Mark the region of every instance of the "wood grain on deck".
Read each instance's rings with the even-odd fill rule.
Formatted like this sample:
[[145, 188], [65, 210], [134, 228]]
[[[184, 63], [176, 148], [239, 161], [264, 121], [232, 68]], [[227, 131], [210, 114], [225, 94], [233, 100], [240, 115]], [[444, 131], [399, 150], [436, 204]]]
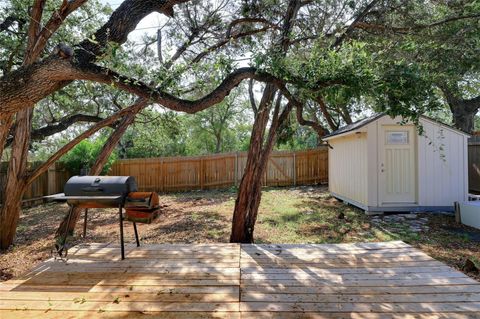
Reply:
[[48, 260], [26, 275], [0, 284], [0, 318], [195, 318], [362, 318], [366, 319], [427, 318], [480, 318], [480, 283], [402, 242], [306, 245], [170, 244], [146, 245], [139, 248], [126, 246], [127, 260], [120, 261], [118, 245], [108, 244], [81, 245], [70, 249], [68, 262]]

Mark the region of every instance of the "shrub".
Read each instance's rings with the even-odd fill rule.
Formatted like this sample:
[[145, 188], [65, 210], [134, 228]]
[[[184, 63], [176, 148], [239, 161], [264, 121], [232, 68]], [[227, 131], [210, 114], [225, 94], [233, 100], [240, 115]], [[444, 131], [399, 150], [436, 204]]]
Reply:
[[[71, 150], [60, 159], [60, 162], [65, 166], [67, 170], [74, 174], [79, 174], [82, 168], [90, 169], [94, 163], [102, 149], [106, 138], [98, 138], [94, 140], [84, 140], [78, 144]], [[118, 158], [117, 152], [114, 151], [109, 158], [102, 171], [102, 174], [106, 174], [109, 170], [114, 161]]]

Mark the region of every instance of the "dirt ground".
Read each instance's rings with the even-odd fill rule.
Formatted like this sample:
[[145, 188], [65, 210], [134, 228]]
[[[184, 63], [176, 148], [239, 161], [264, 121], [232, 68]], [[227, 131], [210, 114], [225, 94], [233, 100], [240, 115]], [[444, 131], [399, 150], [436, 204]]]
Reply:
[[[467, 259], [473, 261], [475, 267], [480, 267], [480, 231], [455, 223], [453, 216], [438, 214], [411, 214], [405, 217], [390, 215], [382, 217], [370, 217], [354, 207], [342, 203], [331, 197], [324, 186], [312, 187], [282, 188], [266, 188], [263, 193], [262, 202], [255, 231], [255, 239], [257, 243], [330, 243], [402, 240], [424, 251], [431, 256], [467, 273], [471, 277], [480, 280], [478, 269], [469, 270], [464, 267]], [[228, 242], [235, 197], [235, 189], [218, 191], [199, 191], [161, 195], [162, 212], [159, 218], [149, 225], [139, 225], [139, 232], [142, 243], [191, 243]], [[0, 255], [0, 281], [8, 280], [27, 271], [43, 260], [50, 258], [53, 245], [55, 230], [68, 209], [67, 205], [51, 203], [23, 210], [14, 246]], [[83, 216], [77, 225], [76, 234], [70, 241], [71, 245], [88, 242], [117, 242], [119, 237], [118, 214], [117, 209], [94, 209], [89, 212], [87, 238], [82, 238]], [[130, 223], [125, 222], [125, 240], [134, 242], [133, 229]]]

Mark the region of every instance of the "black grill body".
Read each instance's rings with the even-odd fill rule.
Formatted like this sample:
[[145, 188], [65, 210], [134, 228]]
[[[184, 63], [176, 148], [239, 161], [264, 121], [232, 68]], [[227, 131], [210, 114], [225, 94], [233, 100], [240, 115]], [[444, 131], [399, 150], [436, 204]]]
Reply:
[[130, 176], [72, 176], [65, 185], [64, 191], [68, 204], [82, 208], [102, 208], [117, 207], [123, 204], [128, 193], [137, 191], [137, 186], [134, 177]]
[[137, 191], [137, 186], [134, 177], [130, 176], [72, 176], [67, 182], [64, 188], [65, 196], [126, 196], [128, 193]]
[[[73, 176], [67, 182], [64, 187], [64, 194], [57, 195], [52, 198], [55, 200], [66, 200], [70, 207], [67, 221], [67, 225], [69, 225], [73, 214], [74, 208], [85, 208], [84, 223], [83, 233], [85, 238], [86, 231], [88, 208], [118, 208], [120, 232], [121, 254], [122, 261], [125, 257], [123, 229], [123, 209], [127, 197], [129, 193], [135, 193], [137, 190], [136, 180], [131, 176]], [[55, 245], [56, 254], [64, 260], [68, 252], [67, 240], [68, 238], [68, 228], [66, 228], [61, 242]], [[139, 238], [135, 221], [133, 221], [134, 230], [137, 247], [140, 246]]]

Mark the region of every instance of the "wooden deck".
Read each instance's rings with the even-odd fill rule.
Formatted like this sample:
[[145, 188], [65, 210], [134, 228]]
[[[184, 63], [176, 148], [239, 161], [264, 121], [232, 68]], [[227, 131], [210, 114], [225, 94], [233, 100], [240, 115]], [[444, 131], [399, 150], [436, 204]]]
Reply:
[[66, 263], [50, 260], [43, 263], [29, 274], [0, 284], [0, 319], [37, 318], [182, 318], [372, 318], [377, 319], [390, 318], [480, 318], [480, 283], [451, 268], [402, 242], [377, 243], [325, 245], [248, 245], [226, 244], [179, 244], [145, 245], [139, 248], [127, 246], [127, 260], [120, 261], [118, 245], [95, 244], [78, 246], [70, 249], [70, 260]]

